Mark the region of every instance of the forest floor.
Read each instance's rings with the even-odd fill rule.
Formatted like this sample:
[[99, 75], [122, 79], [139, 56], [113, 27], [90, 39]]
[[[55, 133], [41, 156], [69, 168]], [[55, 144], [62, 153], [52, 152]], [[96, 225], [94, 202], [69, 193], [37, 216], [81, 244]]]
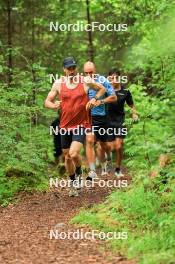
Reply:
[[[27, 193], [25, 192], [18, 195], [18, 200], [16, 204], [11, 204], [5, 208], [0, 208], [0, 263], [5, 264], [65, 264], [70, 263], [81, 264], [92, 263], [109, 264], [135, 264], [136, 261], [127, 260], [125, 256], [115, 255], [108, 249], [107, 244], [104, 240], [74, 239], [62, 239], [50, 238], [50, 231], [59, 230], [57, 231], [67, 233], [72, 231], [83, 230], [83, 233], [92, 229], [75, 224], [70, 224], [70, 220], [83, 208], [89, 208], [95, 204], [98, 204], [104, 201], [107, 196], [112, 190], [109, 188], [100, 188], [96, 186], [91, 190], [84, 188], [79, 197], [68, 197], [68, 189], [50, 189], [49, 191], [41, 193], [37, 192]], [[107, 177], [103, 177], [103, 179], [114, 179], [113, 174]], [[131, 180], [128, 175], [125, 179]]]

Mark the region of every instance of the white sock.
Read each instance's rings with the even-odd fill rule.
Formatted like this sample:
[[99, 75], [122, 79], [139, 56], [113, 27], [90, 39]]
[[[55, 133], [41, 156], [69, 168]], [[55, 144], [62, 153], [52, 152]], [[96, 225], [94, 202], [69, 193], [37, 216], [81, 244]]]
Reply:
[[96, 171], [95, 164], [96, 163], [90, 163], [89, 165], [90, 171]]

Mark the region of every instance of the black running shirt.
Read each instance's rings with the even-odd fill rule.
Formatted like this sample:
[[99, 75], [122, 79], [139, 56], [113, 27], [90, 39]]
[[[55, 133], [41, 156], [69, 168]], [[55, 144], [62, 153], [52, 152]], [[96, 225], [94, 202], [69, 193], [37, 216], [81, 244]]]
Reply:
[[108, 120], [111, 126], [115, 125], [113, 126], [119, 125], [119, 126], [123, 124], [125, 119], [125, 115], [124, 106], [126, 102], [128, 104], [126, 105], [133, 106], [134, 104], [133, 99], [131, 94], [129, 90], [127, 90], [122, 87], [120, 90], [115, 90], [115, 93], [117, 97], [117, 101], [112, 103], [109, 103], [107, 106]]

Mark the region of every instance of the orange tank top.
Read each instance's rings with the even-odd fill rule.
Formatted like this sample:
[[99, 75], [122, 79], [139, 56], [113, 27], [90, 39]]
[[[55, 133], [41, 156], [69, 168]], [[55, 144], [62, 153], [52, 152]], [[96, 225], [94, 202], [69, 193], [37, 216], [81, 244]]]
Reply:
[[67, 87], [65, 82], [61, 83], [59, 99], [62, 101], [61, 104], [61, 113], [60, 124], [60, 128], [67, 128], [65, 129], [71, 128], [75, 128], [79, 126], [81, 126], [85, 128], [90, 128], [91, 126], [91, 120], [89, 111], [86, 110], [86, 105], [89, 100], [88, 96], [85, 92], [84, 88], [84, 84], [79, 80], [79, 84], [78, 82], [77, 85], [74, 89], [70, 89]]

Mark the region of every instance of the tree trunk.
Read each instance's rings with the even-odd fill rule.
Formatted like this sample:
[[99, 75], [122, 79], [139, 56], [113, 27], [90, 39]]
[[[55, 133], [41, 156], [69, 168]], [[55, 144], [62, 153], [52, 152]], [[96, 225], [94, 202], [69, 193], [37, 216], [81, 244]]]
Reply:
[[[93, 42], [92, 35], [92, 31], [90, 31], [92, 30], [88, 31], [88, 40], [89, 44], [88, 53], [90, 61], [94, 61], [94, 53]], [[87, 20], [88, 24], [91, 24], [90, 11], [90, 5], [89, 0], [86, 0], [87, 16]], [[91, 26], [89, 26], [89, 29], [91, 29]]]
[[7, 63], [8, 69], [8, 87], [11, 87], [12, 79], [12, 33], [11, 26], [12, 28], [11, 19], [11, 9], [10, 0], [8, 0], [7, 3], [7, 15], [8, 19], [7, 24], [7, 35], [8, 51], [8, 59]]
[[[36, 103], [36, 81], [35, 70], [33, 66], [33, 65], [35, 61], [35, 22], [33, 17], [32, 24], [32, 57], [31, 55], [32, 63], [32, 77], [33, 81], [32, 96], [32, 105], [35, 105]], [[37, 114], [34, 114], [32, 117], [32, 121], [33, 125], [36, 125], [37, 123]]]

